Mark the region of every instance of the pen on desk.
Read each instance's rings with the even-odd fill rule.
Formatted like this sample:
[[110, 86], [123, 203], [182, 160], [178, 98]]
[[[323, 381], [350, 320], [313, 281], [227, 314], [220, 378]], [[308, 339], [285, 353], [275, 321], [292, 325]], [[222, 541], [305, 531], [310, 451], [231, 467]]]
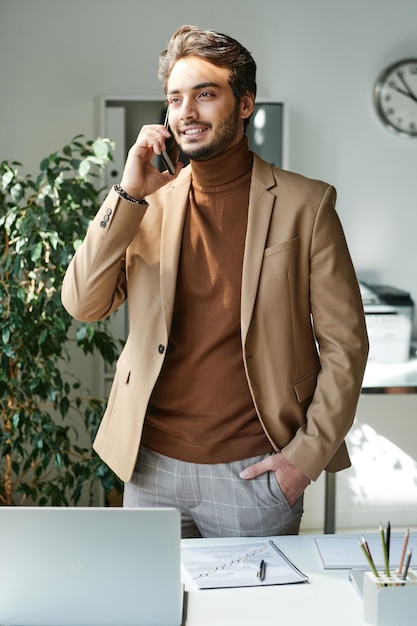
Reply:
[[404, 571], [402, 574], [401, 578], [404, 582], [405, 581], [407, 577], [408, 571], [410, 564], [412, 554], [412, 550], [410, 549], [407, 554], [407, 558], [406, 558]]
[[263, 581], [265, 577], [266, 571], [266, 562], [262, 559], [260, 562], [257, 573], [257, 578], [261, 581]]
[[371, 553], [370, 552], [364, 537], [361, 538], [363, 539], [359, 541], [359, 544], [368, 563], [372, 572], [376, 578], [379, 578], [379, 575], [374, 564]]
[[409, 529], [407, 529], [404, 536], [403, 545], [399, 563], [397, 571], [397, 575], [401, 575], [405, 557], [408, 543], [409, 535]]
[[383, 525], [380, 523], [379, 529], [380, 533], [382, 548], [383, 555], [384, 559], [385, 573], [387, 577], [390, 577], [389, 563], [388, 558], [387, 546], [384, 532]]

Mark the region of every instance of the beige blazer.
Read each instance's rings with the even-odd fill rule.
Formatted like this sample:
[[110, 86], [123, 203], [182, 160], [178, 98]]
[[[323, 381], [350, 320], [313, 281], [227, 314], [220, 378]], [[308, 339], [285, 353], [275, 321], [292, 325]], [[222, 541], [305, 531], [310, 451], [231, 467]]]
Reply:
[[[368, 352], [368, 343], [360, 291], [340, 223], [334, 208], [336, 192], [330, 185], [274, 168], [255, 155], [250, 193], [248, 223], [243, 265], [241, 305], [241, 332], [244, 364], [250, 389], [259, 418], [274, 447], [314, 481], [324, 468], [336, 472], [350, 465], [344, 439], [353, 422]], [[105, 318], [128, 297], [130, 333], [118, 363], [107, 407], [94, 443], [95, 450], [123, 481], [130, 481], [138, 453], [143, 423], [149, 398], [163, 364], [173, 312], [180, 245], [192, 172], [187, 166], [177, 178], [149, 197], [149, 208], [123, 200], [112, 189], [89, 227], [86, 237], [70, 264], [62, 286], [62, 303], [74, 318], [90, 321]]]

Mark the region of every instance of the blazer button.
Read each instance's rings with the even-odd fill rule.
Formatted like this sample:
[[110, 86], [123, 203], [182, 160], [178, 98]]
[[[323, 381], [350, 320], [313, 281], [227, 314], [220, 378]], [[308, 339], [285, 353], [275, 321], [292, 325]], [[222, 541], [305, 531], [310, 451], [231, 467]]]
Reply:
[[159, 343], [158, 350], [159, 354], [163, 354], [165, 350], [165, 349], [164, 345], [160, 344]]

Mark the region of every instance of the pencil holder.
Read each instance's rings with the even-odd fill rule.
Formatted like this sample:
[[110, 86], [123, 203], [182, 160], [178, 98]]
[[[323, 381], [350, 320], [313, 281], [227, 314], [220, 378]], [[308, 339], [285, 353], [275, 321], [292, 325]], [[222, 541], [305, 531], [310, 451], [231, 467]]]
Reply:
[[388, 578], [383, 572], [379, 572], [379, 579], [371, 572], [364, 572], [363, 598], [364, 602], [364, 623], [374, 626], [416, 626], [417, 604], [417, 573], [413, 571], [409, 571], [406, 579], [402, 580], [394, 575]]

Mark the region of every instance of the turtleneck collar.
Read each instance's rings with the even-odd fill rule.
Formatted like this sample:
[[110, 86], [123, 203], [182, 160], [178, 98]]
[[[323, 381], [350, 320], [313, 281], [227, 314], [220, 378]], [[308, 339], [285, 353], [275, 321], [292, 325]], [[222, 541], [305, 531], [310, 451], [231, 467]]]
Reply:
[[251, 169], [253, 160], [253, 155], [248, 146], [248, 139], [245, 135], [240, 142], [222, 154], [214, 158], [204, 161], [197, 161], [191, 160], [192, 179], [193, 183], [203, 187], [218, 187], [230, 183], [246, 174]]

